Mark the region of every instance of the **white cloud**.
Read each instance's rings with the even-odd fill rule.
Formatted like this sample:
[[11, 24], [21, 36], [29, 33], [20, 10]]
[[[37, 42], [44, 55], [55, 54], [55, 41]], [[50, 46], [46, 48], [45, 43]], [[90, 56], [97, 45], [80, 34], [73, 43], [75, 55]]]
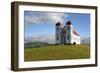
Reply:
[[[25, 22], [30, 23], [34, 23], [32, 24], [37, 23], [46, 23], [55, 22], [53, 23], [59, 22], [57, 21], [63, 22], [63, 21], [62, 17], [66, 14], [62, 13], [55, 13], [41, 12], [26, 12], [29, 14], [25, 15]], [[68, 17], [67, 13], [66, 15], [66, 19]]]

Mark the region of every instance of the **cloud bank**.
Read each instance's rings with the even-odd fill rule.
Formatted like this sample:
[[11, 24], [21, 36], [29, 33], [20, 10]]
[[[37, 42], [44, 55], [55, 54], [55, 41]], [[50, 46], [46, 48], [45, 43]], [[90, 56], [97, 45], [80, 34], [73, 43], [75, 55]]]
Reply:
[[39, 12], [35, 11], [25, 11], [25, 15], [24, 19], [25, 17], [25, 22], [28, 23], [38, 24], [41, 23], [48, 23], [52, 22], [55, 23], [59, 21], [62, 22], [64, 21], [63, 18], [67, 18], [69, 16], [67, 14], [63, 13], [59, 13], [45, 12], [41, 12], [37, 11]]

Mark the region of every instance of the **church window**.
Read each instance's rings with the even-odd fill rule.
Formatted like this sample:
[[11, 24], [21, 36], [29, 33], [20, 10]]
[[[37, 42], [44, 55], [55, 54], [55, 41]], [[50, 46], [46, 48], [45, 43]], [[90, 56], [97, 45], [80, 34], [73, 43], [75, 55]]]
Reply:
[[68, 41], [70, 38], [69, 34], [67, 37]]
[[70, 26], [69, 27], [68, 25], [67, 30], [70, 30]]
[[59, 28], [56, 29], [59, 30]]
[[59, 37], [57, 35], [57, 40], [59, 40]]

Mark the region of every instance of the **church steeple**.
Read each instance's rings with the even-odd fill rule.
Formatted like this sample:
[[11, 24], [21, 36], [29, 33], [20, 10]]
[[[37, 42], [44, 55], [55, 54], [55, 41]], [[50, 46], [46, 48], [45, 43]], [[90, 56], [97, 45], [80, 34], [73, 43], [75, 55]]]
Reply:
[[61, 33], [62, 29], [61, 24], [62, 23], [58, 22], [55, 24], [56, 28], [56, 44], [60, 44], [61, 42]]

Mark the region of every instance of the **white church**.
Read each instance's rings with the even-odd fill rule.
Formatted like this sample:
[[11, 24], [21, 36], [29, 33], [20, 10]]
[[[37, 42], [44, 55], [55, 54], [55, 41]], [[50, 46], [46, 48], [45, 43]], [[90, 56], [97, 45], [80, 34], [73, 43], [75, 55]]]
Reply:
[[80, 44], [81, 42], [80, 35], [75, 31], [71, 22], [72, 21], [68, 21], [65, 26], [62, 26], [62, 24], [60, 22], [56, 23], [56, 44]]

